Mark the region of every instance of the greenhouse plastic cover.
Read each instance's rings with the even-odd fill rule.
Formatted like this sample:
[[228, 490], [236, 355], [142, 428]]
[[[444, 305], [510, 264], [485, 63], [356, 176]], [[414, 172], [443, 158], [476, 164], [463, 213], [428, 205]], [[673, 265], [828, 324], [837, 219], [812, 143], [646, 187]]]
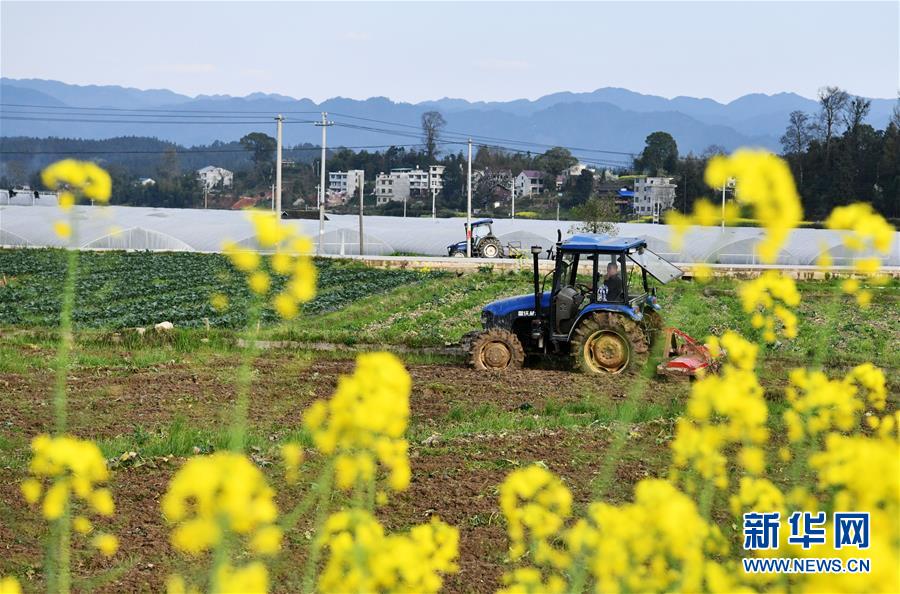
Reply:
[[[253, 230], [246, 212], [223, 210], [174, 209], [122, 206], [95, 207], [85, 205], [73, 207], [77, 223], [77, 245], [85, 249], [159, 250], [217, 252], [226, 238], [253, 247]], [[701, 262], [728, 264], [759, 264], [754, 248], [764, 233], [764, 229], [748, 227], [694, 227], [686, 234], [680, 250], [674, 251], [669, 242], [671, 228], [665, 225], [621, 223], [617, 225], [617, 236], [643, 238], [651, 250], [672, 261], [684, 263]], [[366, 255], [410, 254], [447, 257], [447, 245], [464, 240], [464, 218], [443, 219], [366, 216], [364, 220], [364, 242]], [[1, 205], [0, 210], [0, 246], [63, 247], [68, 243], [54, 234], [52, 224], [63, 216], [59, 209], [34, 206]], [[814, 229], [797, 229], [792, 231], [778, 256], [777, 265], [812, 265], [823, 252], [829, 252], [835, 265], [851, 265], [851, 253], [844, 248], [840, 232]], [[556, 241], [558, 228], [565, 238], [574, 233], [577, 222], [519, 219], [494, 219], [493, 230], [503, 244], [519, 248], [527, 254], [534, 244], [548, 250]], [[322, 241], [322, 253], [330, 255], [357, 255], [359, 251], [358, 216], [328, 214]], [[318, 219], [285, 221], [318, 243]], [[900, 266], [900, 238], [899, 232], [883, 263], [890, 266]]]

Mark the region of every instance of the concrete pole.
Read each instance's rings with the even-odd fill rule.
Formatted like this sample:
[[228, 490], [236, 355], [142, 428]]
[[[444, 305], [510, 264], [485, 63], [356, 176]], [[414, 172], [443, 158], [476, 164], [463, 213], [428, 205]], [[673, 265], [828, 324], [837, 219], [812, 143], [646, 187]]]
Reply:
[[432, 187], [432, 218], [436, 220], [436, 189]]
[[515, 178], [511, 178], [510, 186], [511, 194], [511, 218], [515, 220], [515, 189], [514, 184]]
[[471, 222], [472, 200], [472, 141], [469, 137], [468, 142], [467, 178], [467, 202], [466, 225], [466, 256], [471, 258]]
[[276, 117], [277, 125], [276, 172], [275, 193], [275, 205], [276, 217], [280, 219], [282, 211], [282, 138], [283, 116], [280, 114]]
[[326, 152], [326, 128], [332, 124], [327, 121], [327, 112], [322, 112], [322, 122], [315, 125], [322, 127], [321, 158], [320, 184], [319, 193], [319, 240], [317, 246], [317, 255], [321, 255], [322, 251], [322, 245], [324, 238], [325, 200], [325, 193], [326, 189], [325, 182]]
[[723, 183], [722, 194], [722, 203], [721, 224], [721, 228], [724, 233], [725, 221], [725, 211], [726, 189], [727, 181]]
[[364, 178], [362, 174], [358, 175], [359, 197], [359, 254], [360, 256], [364, 255], [364, 233], [363, 229], [364, 213]]

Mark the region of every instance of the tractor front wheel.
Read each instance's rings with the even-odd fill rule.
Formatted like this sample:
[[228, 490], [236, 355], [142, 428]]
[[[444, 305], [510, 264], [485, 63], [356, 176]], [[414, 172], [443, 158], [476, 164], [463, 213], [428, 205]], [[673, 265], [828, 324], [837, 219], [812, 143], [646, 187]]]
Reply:
[[524, 363], [524, 350], [520, 341], [513, 332], [496, 328], [479, 334], [473, 341], [470, 353], [472, 365], [477, 369], [484, 370], [502, 370], [522, 367]]
[[585, 317], [574, 331], [571, 346], [571, 352], [577, 366], [586, 373], [601, 374], [618, 374], [626, 371], [633, 371], [641, 369], [646, 361], [649, 349], [649, 343], [645, 334], [639, 324], [622, 315], [606, 312], [596, 312]]

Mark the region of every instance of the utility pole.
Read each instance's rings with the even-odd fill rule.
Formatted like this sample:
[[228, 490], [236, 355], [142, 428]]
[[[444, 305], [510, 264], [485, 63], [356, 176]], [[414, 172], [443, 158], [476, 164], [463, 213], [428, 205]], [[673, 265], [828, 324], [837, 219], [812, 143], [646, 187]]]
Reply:
[[432, 192], [432, 218], [436, 220], [436, 190], [433, 186], [431, 190]]
[[204, 209], [208, 209], [208, 194], [209, 190], [208, 186], [204, 183]]
[[725, 208], [726, 192], [727, 180], [723, 182], [722, 193], [722, 201], [721, 224], [721, 229], [724, 233], [725, 223]]
[[471, 258], [471, 221], [472, 199], [472, 141], [469, 137], [468, 142], [467, 178], [467, 202], [466, 225], [466, 256]]
[[275, 203], [276, 217], [280, 220], [282, 212], [282, 130], [284, 118], [281, 113], [276, 117], [277, 127], [276, 169], [275, 196]]
[[515, 178], [511, 177], [510, 183], [511, 199], [511, 218], [515, 220]]
[[362, 174], [358, 174], [359, 198], [359, 255], [364, 256], [364, 236], [363, 232], [364, 200], [364, 177]]
[[334, 123], [327, 120], [327, 112], [322, 112], [322, 121], [314, 125], [322, 127], [321, 158], [320, 184], [319, 193], [319, 240], [317, 244], [317, 255], [321, 255], [324, 236], [325, 198], [325, 178], [326, 156], [326, 129]]

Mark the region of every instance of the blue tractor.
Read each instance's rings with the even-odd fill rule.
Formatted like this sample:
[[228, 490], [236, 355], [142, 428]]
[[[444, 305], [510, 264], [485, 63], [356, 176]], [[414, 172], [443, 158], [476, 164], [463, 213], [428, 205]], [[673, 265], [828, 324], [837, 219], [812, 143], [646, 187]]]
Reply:
[[483, 258], [502, 258], [504, 254], [503, 246], [498, 238], [493, 234], [492, 227], [493, 219], [482, 219], [471, 222], [471, 226], [464, 224], [466, 228], [466, 240], [446, 246], [450, 257], [467, 257], [467, 242], [471, 241], [471, 256]]
[[[464, 348], [468, 347], [472, 363], [476, 368], [497, 370], [522, 367], [526, 355], [569, 356], [581, 370], [589, 373], [614, 374], [641, 368], [649, 353], [651, 343], [662, 334], [662, 323], [655, 288], [650, 287], [650, 277], [661, 283], [667, 283], [682, 276], [681, 270], [648, 249], [644, 239], [590, 234], [578, 234], [556, 244], [554, 268], [541, 280], [538, 257], [544, 250], [538, 246], [532, 247], [534, 274], [534, 293], [495, 301], [482, 309], [481, 319], [483, 330], [464, 337]], [[544, 286], [552, 273], [550, 290]]]

